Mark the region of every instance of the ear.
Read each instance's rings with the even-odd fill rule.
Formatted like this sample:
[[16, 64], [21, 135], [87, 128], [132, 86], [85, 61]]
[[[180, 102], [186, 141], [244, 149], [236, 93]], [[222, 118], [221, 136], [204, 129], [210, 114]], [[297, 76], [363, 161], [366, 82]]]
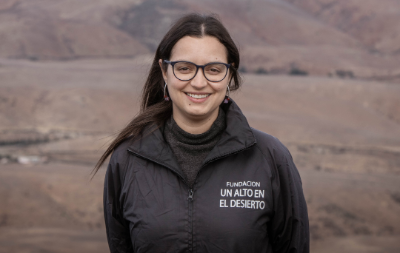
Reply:
[[159, 59], [159, 65], [162, 72], [163, 78], [166, 83], [167, 78], [166, 71], [165, 73], [163, 67], [163, 63], [162, 59]]

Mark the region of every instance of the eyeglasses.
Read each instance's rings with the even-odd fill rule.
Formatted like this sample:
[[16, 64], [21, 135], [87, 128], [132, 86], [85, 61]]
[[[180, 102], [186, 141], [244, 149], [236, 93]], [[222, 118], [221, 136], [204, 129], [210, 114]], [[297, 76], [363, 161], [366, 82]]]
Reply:
[[222, 63], [218, 62], [214, 62], [203, 65], [197, 65], [191, 62], [185, 61], [172, 61], [164, 60], [164, 62], [171, 65], [173, 69], [174, 76], [178, 79], [182, 81], [188, 81], [194, 78], [197, 73], [199, 68], [203, 68], [203, 73], [206, 79], [211, 82], [219, 82], [223, 80], [227, 76], [228, 70], [231, 64]]

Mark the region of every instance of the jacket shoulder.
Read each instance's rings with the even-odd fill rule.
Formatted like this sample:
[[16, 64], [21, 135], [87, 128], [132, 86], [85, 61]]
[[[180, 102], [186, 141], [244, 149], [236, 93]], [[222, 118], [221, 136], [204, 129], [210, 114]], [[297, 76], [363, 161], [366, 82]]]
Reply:
[[120, 183], [121, 185], [124, 180], [125, 176], [127, 172], [127, 168], [129, 163], [130, 155], [128, 149], [131, 144], [132, 144], [133, 138], [126, 138], [115, 148], [110, 158], [106, 173], [107, 175], [119, 178]]
[[252, 128], [253, 133], [256, 139], [256, 146], [264, 155], [265, 156], [270, 156], [274, 157], [276, 161], [280, 161], [284, 160], [288, 158], [292, 159], [292, 157], [289, 151], [285, 145], [277, 138], [269, 134], [263, 132], [259, 130]]
[[110, 163], [113, 162], [124, 163], [125, 160], [128, 155], [128, 149], [131, 144], [132, 144], [133, 140], [133, 138], [126, 138], [115, 148], [112, 154], [110, 159]]
[[293, 158], [289, 151], [283, 143], [277, 138], [269, 134], [263, 132], [259, 130], [252, 128], [253, 133], [257, 141], [256, 146], [264, 156], [267, 160], [274, 161], [274, 163], [278, 165], [282, 165], [287, 163], [287, 161], [293, 161]]

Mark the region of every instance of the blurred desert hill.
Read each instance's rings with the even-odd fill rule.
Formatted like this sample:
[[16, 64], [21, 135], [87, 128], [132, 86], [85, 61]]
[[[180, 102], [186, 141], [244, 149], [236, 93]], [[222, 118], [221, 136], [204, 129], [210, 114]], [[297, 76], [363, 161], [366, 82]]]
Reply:
[[366, 0], [361, 3], [356, 0], [341, 1], [327, 0], [284, 0], [291, 3], [330, 25], [360, 41], [369, 49], [381, 53], [396, 54], [400, 54], [400, 29], [399, 5], [398, 1], [380, 1]]
[[240, 47], [242, 55], [241, 71], [278, 74], [287, 73], [304, 73], [315, 75], [367, 78], [381, 80], [400, 81], [400, 2], [391, 0], [371, 1], [361, 1], [307, 0], [240, 0], [235, 1], [223, 0], [218, 1], [170, 0], [120, 0], [116, 1], [108, 0], [61, 0], [56, 2], [49, 0], [3, 0], [0, 4], [0, 57], [36, 60], [63, 60], [81, 58], [130, 58], [153, 53], [158, 43], [173, 21], [187, 12], [217, 13], [223, 21]]
[[[57, 62], [1, 59], [0, 76], [0, 163], [0, 252], [107, 252], [102, 213], [102, 184], [105, 168], [101, 169], [93, 181], [89, 181], [90, 171], [111, 139], [139, 110], [138, 100], [143, 82], [149, 66], [138, 59], [86, 59]], [[244, 74], [244, 87], [232, 94], [253, 127], [278, 137], [290, 150], [301, 175], [309, 212], [313, 252], [372, 252], [372, 253], [399, 251], [400, 219], [398, 215], [400, 211], [400, 108], [399, 103], [400, 85], [384, 82], [322, 77], [308, 77]]]

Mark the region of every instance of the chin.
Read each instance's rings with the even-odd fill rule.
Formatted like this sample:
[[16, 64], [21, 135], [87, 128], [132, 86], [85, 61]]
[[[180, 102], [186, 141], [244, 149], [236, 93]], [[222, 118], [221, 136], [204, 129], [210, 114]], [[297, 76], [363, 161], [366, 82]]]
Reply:
[[192, 117], [200, 117], [208, 115], [210, 113], [208, 113], [204, 111], [190, 111], [192, 112], [188, 112], [186, 113]]
[[[210, 115], [215, 111], [213, 110], [204, 110], [198, 109], [200, 110], [191, 110], [187, 112], [187, 113], [193, 117], [202, 117]], [[216, 109], [218, 109], [217, 107]]]

